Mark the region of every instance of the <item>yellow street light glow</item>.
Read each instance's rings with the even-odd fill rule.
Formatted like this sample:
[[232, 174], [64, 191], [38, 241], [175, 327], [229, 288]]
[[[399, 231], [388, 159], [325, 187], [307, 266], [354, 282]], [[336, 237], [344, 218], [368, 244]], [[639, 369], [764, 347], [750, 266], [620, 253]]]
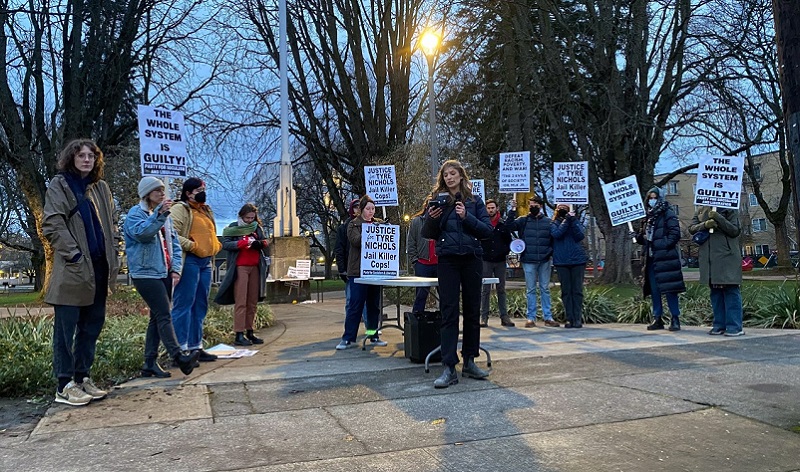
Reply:
[[429, 29], [424, 32], [420, 38], [419, 43], [422, 50], [425, 55], [431, 57], [435, 55], [439, 46], [441, 39], [439, 34]]

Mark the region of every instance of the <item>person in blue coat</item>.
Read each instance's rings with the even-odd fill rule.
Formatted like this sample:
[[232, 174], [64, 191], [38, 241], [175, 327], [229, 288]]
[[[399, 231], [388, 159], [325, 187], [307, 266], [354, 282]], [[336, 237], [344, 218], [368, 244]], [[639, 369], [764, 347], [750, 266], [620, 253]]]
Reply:
[[129, 210], [123, 228], [129, 272], [135, 288], [142, 297], [150, 309], [150, 318], [145, 338], [144, 364], [141, 370], [142, 376], [163, 378], [172, 376], [169, 372], [163, 370], [157, 361], [159, 343], [163, 343], [168, 353], [184, 374], [189, 375], [193, 369], [199, 353], [191, 354], [182, 351], [177, 339], [172, 321], [170, 304], [174, 285], [179, 281], [182, 268], [182, 252], [169, 214], [173, 202], [165, 197], [165, 186], [161, 180], [150, 176], [142, 178], [138, 186], [138, 194], [141, 199], [140, 203]]
[[678, 293], [685, 292], [686, 288], [682, 274], [680, 256], [678, 246], [681, 236], [679, 221], [658, 187], [648, 190], [647, 207], [647, 217], [639, 233], [635, 235], [634, 242], [643, 245], [644, 273], [643, 295], [652, 297], [654, 322], [646, 328], [650, 330], [664, 330], [662, 296], [665, 295], [671, 316], [669, 331], [680, 331], [680, 311]]
[[585, 236], [584, 227], [567, 205], [558, 204], [551, 224], [551, 234], [553, 238], [553, 264], [556, 268], [561, 286], [561, 297], [567, 319], [564, 328], [582, 328], [583, 283], [585, 268], [588, 258], [587, 254], [581, 242]]
[[455, 366], [459, 363], [457, 348], [459, 333], [459, 294], [463, 310], [463, 331], [462, 354], [464, 361], [461, 375], [479, 379], [486, 378], [490, 373], [476, 366], [474, 359], [479, 355], [480, 337], [480, 313], [482, 274], [482, 246], [480, 240], [491, 237], [493, 231], [487, 211], [481, 198], [473, 195], [467, 174], [460, 162], [448, 159], [442, 166], [438, 174], [437, 183], [433, 190], [422, 230], [422, 237], [437, 240], [435, 249], [438, 259], [438, 277], [440, 304], [442, 316], [441, 335], [441, 348], [444, 373], [434, 381], [434, 388], [445, 388], [458, 382]]

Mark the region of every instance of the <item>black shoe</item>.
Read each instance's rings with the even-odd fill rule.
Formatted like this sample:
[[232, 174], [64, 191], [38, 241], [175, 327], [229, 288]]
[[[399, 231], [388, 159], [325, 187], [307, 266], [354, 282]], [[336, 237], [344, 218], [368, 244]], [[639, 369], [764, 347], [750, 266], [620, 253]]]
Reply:
[[198, 354], [197, 360], [200, 362], [211, 362], [216, 361], [218, 357], [215, 355], [207, 352], [202, 349], [199, 349], [192, 352], [197, 352]]
[[446, 366], [441, 376], [434, 381], [434, 388], [446, 388], [450, 386], [458, 383], [458, 377], [454, 367]]
[[508, 327], [514, 327], [516, 326], [514, 322], [509, 319], [511, 318], [501, 318], [501, 326]]
[[466, 358], [464, 364], [462, 368], [462, 377], [470, 377], [476, 379], [484, 379], [489, 376], [490, 372], [484, 370], [479, 368], [475, 363], [473, 358]]
[[253, 344], [262, 344], [264, 343], [263, 339], [259, 338], [254, 334], [253, 330], [247, 330], [245, 337]]
[[680, 323], [679, 319], [675, 318], [673, 318], [669, 327], [668, 330], [673, 332], [676, 331], [680, 331], [681, 329]]
[[489, 327], [488, 322], [482, 322], [479, 324], [480, 328], [487, 328]]
[[658, 330], [662, 330], [666, 327], [665, 326], [662, 319], [659, 317], [660, 318], [655, 318], [654, 322], [650, 325], [647, 328], [648, 331]]
[[236, 332], [234, 343], [234, 345], [239, 346], [250, 346], [253, 344], [249, 339], [245, 338], [244, 333], [242, 332]]
[[180, 368], [181, 372], [186, 375], [190, 375], [193, 371], [194, 368], [198, 366], [197, 361], [200, 351], [194, 351], [190, 352], [182, 351], [175, 355], [173, 359], [175, 365]]
[[147, 377], [166, 378], [171, 377], [171, 373], [163, 370], [155, 359], [145, 359], [145, 362], [141, 370], [141, 374], [143, 377]]

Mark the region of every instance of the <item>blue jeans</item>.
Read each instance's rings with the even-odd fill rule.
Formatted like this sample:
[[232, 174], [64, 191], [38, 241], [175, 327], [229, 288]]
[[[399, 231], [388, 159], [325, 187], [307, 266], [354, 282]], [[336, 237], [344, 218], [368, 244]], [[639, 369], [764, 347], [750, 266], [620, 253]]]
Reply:
[[[347, 310], [347, 306], [348, 306], [350, 298], [350, 285], [349, 283], [350, 277], [348, 277], [348, 282], [345, 282], [345, 311]], [[365, 324], [366, 326], [367, 318], [367, 312], [366, 303], [362, 314], [362, 320]]]
[[[662, 293], [659, 289], [655, 276], [653, 264], [648, 264], [647, 271], [653, 306], [653, 314], [655, 319], [659, 319], [663, 316]], [[666, 298], [669, 310], [673, 319], [678, 319], [680, 315], [679, 300], [678, 294], [673, 292], [663, 293]]]
[[211, 280], [211, 257], [200, 258], [190, 253], [185, 253], [182, 274], [179, 282], [175, 287], [173, 293], [173, 303], [172, 318], [177, 340], [183, 350], [202, 349], [203, 325], [208, 309], [208, 299]]
[[527, 319], [535, 322], [537, 309], [537, 295], [536, 291], [537, 285], [541, 293], [541, 304], [544, 320], [553, 320], [551, 309], [551, 299], [549, 286], [551, 275], [551, 260], [538, 263], [522, 263], [525, 275], [527, 302]]
[[367, 315], [367, 321], [365, 324], [366, 329], [371, 330], [378, 330], [380, 311], [380, 296], [381, 286], [361, 284], [355, 283], [355, 277], [350, 277], [347, 282], [350, 292], [350, 297], [347, 305], [344, 332], [342, 339], [344, 341], [355, 342], [357, 337], [359, 326], [362, 318], [362, 314], [366, 309]]
[[[413, 313], [417, 313], [424, 312], [425, 310], [427, 299], [430, 291], [430, 287], [418, 287], [416, 290], [416, 294], [412, 309]], [[437, 265], [429, 265], [423, 264], [417, 261], [415, 264], [415, 276], [437, 278]]]
[[716, 330], [724, 330], [730, 333], [737, 333], [742, 331], [743, 310], [740, 289], [739, 285], [726, 285], [720, 288], [711, 287], [711, 300], [713, 312], [713, 328]]

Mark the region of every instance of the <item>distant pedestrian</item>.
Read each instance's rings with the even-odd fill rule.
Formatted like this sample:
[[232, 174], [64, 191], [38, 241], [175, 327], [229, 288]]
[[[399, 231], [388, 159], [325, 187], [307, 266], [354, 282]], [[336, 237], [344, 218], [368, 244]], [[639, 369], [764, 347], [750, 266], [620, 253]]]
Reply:
[[534, 196], [529, 199], [529, 212], [527, 216], [522, 218], [516, 218], [516, 202], [512, 200], [512, 207], [506, 224], [512, 232], [517, 232], [519, 236], [525, 243], [525, 249], [520, 258], [525, 275], [527, 308], [527, 320], [525, 324], [526, 328], [536, 327], [537, 299], [537, 286], [540, 296], [544, 325], [550, 327], [560, 327], [558, 323], [552, 317], [550, 283], [552, 271], [553, 239], [551, 232], [551, 221], [546, 217], [544, 204], [544, 200], [538, 196]]
[[713, 323], [709, 335], [741, 336], [745, 334], [743, 330], [743, 311], [740, 287], [742, 280], [740, 235], [741, 227], [737, 209], [723, 209], [715, 210], [706, 206], [698, 206], [688, 231], [693, 235], [701, 231], [713, 230], [706, 242], [700, 246], [699, 255], [700, 283], [710, 285], [713, 314]]
[[119, 266], [117, 247], [119, 236], [114, 214], [115, 204], [109, 187], [103, 179], [104, 157], [98, 146], [90, 139], [78, 139], [69, 142], [59, 155], [57, 162], [59, 173], [52, 178], [46, 193], [43, 214], [42, 231], [54, 251], [52, 271], [43, 301], [54, 306], [53, 364], [58, 383], [55, 401], [77, 407], [106, 397], [107, 392], [98, 388], [91, 379], [91, 371], [95, 358], [96, 344], [105, 320], [107, 294], [115, 281]]
[[[407, 251], [411, 263], [414, 267], [414, 276], [434, 278], [437, 277], [438, 258], [436, 254], [436, 241], [432, 239], [422, 237], [422, 229], [424, 221], [424, 214], [431, 197], [429, 197], [424, 200], [422, 208], [416, 213], [412, 217], [407, 237]], [[430, 291], [430, 287], [417, 287], [415, 297], [412, 308], [412, 313], [420, 313], [425, 311], [427, 301]]]
[[172, 316], [177, 338], [183, 350], [198, 351], [198, 361], [203, 362], [215, 361], [218, 357], [203, 350], [203, 327], [208, 308], [208, 300], [211, 282], [213, 257], [221, 250], [221, 244], [217, 238], [217, 234], [214, 213], [206, 203], [206, 184], [198, 178], [189, 178], [183, 183], [180, 199], [170, 210], [184, 256], [182, 276], [174, 291], [174, 302]]
[[258, 302], [265, 299], [268, 259], [265, 252], [270, 242], [265, 236], [258, 215], [257, 207], [251, 203], [246, 203], [239, 211], [237, 220], [224, 229], [222, 247], [227, 253], [226, 266], [227, 270], [214, 301], [221, 305], [234, 304], [234, 314], [233, 325], [235, 334], [234, 345], [241, 346], [250, 346], [256, 344], [263, 344], [263, 340], [254, 334], [254, 323]]
[[646, 328], [650, 330], [664, 330], [662, 294], [665, 295], [671, 316], [669, 331], [680, 331], [680, 311], [678, 294], [686, 291], [682, 271], [678, 245], [681, 235], [678, 218], [665, 199], [660, 188], [654, 187], [648, 191], [647, 206], [647, 216], [640, 232], [635, 235], [635, 242], [643, 246], [644, 276], [643, 293], [652, 297], [654, 322]]
[[[512, 240], [510, 228], [502, 218], [495, 200], [487, 199], [485, 205], [492, 229], [492, 237], [481, 240], [483, 250], [482, 261], [483, 270], [482, 274], [484, 278], [498, 278], [499, 280], [496, 286], [498, 301], [498, 309], [502, 326], [511, 327], [516, 325], [508, 316], [506, 291], [505, 287], [507, 266], [507, 257], [510, 251], [510, 244]], [[480, 327], [488, 327], [490, 302], [491, 284], [484, 284], [482, 288], [481, 301], [481, 312]]]
[[582, 328], [583, 285], [585, 268], [588, 258], [585, 250], [581, 243], [585, 236], [584, 227], [567, 205], [558, 204], [551, 225], [551, 229], [554, 242], [553, 264], [556, 268], [560, 282], [562, 303], [564, 307], [566, 318], [565, 328]]
[[141, 370], [142, 376], [164, 378], [172, 376], [169, 372], [163, 370], [157, 361], [159, 344], [162, 343], [173, 362], [178, 365], [185, 375], [191, 374], [196, 360], [199, 353], [192, 354], [182, 351], [176, 337], [171, 316], [171, 304], [173, 288], [179, 281], [182, 268], [182, 252], [169, 215], [173, 201], [166, 198], [165, 186], [161, 180], [148, 176], [140, 180], [138, 187], [138, 194], [141, 202], [130, 209], [125, 219], [123, 229], [129, 272], [134, 286], [149, 307], [150, 317], [145, 339], [144, 365]]

